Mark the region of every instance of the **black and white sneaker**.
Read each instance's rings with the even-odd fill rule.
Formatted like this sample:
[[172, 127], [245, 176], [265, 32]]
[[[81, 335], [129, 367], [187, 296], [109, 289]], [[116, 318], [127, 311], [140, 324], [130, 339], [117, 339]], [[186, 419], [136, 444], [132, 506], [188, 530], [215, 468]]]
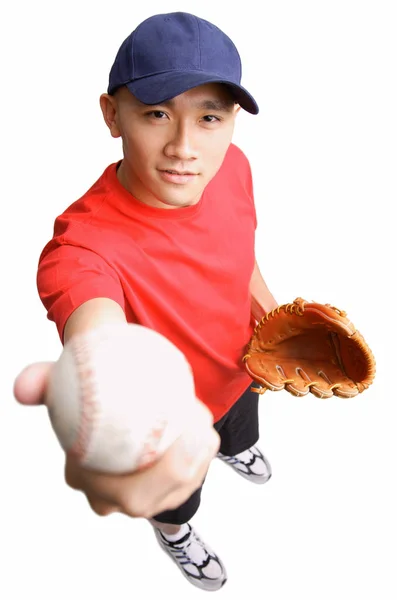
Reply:
[[225, 568], [221, 561], [209, 546], [203, 543], [189, 523], [187, 523], [188, 532], [184, 534], [182, 538], [174, 542], [169, 541], [158, 528], [153, 527], [158, 542], [162, 548], [173, 560], [190, 583], [199, 588], [208, 591], [215, 591], [221, 588], [227, 582], [227, 576]]
[[268, 481], [272, 474], [271, 467], [268, 461], [260, 450], [256, 446], [252, 446], [251, 448], [234, 456], [226, 456], [219, 452], [217, 453], [217, 457], [230, 466], [240, 475], [248, 480], [258, 484], [262, 484]]

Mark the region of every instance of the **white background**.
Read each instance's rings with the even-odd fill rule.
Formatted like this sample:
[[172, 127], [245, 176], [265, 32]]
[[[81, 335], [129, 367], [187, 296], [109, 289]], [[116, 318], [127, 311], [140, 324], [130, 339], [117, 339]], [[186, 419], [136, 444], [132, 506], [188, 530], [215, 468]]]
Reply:
[[395, 375], [394, 344], [396, 307], [393, 297], [396, 251], [393, 210], [396, 199], [396, 9], [394, 1], [259, 1], [261, 14], [252, 8], [252, 3], [201, 1], [135, 3], [131, 1], [30, 2], [26, 0], [4, 7], [1, 22], [2, 89], [1, 176], [1, 336], [3, 340], [0, 417], [0, 548], [1, 558], [0, 597], [6, 600], [34, 599], [197, 598], [203, 593], [189, 585], [157, 545], [148, 523], [118, 515], [102, 519], [91, 512], [83, 496], [67, 488], [63, 480], [63, 455], [52, 432], [45, 409], [19, 407], [12, 397], [13, 378], [28, 362], [57, 358], [61, 349], [54, 323], [48, 321], [36, 290], [35, 278], [39, 252], [50, 238], [55, 217], [80, 196], [121, 153], [120, 141], [111, 138], [100, 114], [98, 97], [107, 87], [108, 72], [121, 41], [145, 18], [155, 13], [186, 9], [217, 24], [237, 43], [243, 62], [243, 82], [261, 105], [258, 117], [240, 112], [234, 140], [251, 159], [258, 215], [257, 258], [267, 283], [280, 304], [300, 296], [344, 308], [374, 351], [379, 369], [373, 387], [353, 400], [296, 399], [283, 392], [265, 394], [260, 403], [261, 445], [273, 467], [273, 478], [264, 486], [251, 485], [222, 463], [213, 462], [204, 489], [202, 506], [192, 522], [204, 539], [222, 556], [230, 578], [218, 596], [227, 599], [247, 597], [281, 600], [300, 598], [307, 600], [397, 599], [396, 557], [396, 470], [397, 460], [395, 391], [386, 389]]

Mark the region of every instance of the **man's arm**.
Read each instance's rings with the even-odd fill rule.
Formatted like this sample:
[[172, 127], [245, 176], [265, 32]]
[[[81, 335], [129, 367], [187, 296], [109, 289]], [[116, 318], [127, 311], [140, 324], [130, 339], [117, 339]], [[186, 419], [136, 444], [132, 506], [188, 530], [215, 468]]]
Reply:
[[66, 343], [74, 334], [83, 332], [97, 327], [103, 324], [117, 322], [127, 322], [124, 312], [120, 305], [116, 301], [106, 298], [94, 298], [82, 304], [71, 314], [66, 323], [64, 333], [64, 342]]
[[257, 262], [255, 260], [255, 267], [250, 281], [251, 305], [251, 314], [258, 323], [265, 314], [278, 306], [278, 304], [273, 296], [270, 292], [260, 272]]
[[[202, 484], [209, 467], [219, 449], [221, 439], [213, 426], [212, 416], [208, 408], [202, 403], [197, 403], [198, 414], [193, 429], [188, 418], [180, 437], [151, 465], [147, 466], [144, 470], [121, 474], [102, 473], [82, 467], [76, 459], [66, 454], [65, 471], [65, 479], [70, 488], [83, 492], [94, 513], [103, 516], [116, 512], [135, 518], [154, 519], [155, 515], [183, 504]], [[107, 323], [126, 322], [123, 310], [117, 302], [106, 298], [95, 298], [83, 303], [69, 316], [64, 332], [64, 339], [68, 342], [74, 335]], [[29, 364], [17, 377], [14, 384], [14, 394], [18, 402], [25, 405], [35, 405], [44, 404], [47, 385], [54, 362]], [[201, 447], [199, 451], [197, 447], [199, 439]], [[136, 416], [139, 422], [139, 410]]]

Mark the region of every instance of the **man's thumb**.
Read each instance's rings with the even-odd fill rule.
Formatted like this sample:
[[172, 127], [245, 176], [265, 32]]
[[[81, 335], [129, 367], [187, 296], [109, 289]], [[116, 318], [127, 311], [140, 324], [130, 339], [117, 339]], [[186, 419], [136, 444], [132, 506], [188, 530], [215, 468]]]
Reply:
[[15, 397], [18, 402], [24, 405], [38, 405], [44, 403], [44, 397], [50, 371], [54, 362], [42, 362], [32, 364], [24, 368], [15, 379], [14, 383], [13, 392]]

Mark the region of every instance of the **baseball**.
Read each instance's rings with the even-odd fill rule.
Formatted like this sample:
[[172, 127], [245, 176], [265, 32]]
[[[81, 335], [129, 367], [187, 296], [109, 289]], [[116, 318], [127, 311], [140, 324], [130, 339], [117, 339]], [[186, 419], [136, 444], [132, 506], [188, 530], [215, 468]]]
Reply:
[[73, 337], [65, 344], [62, 352], [51, 373], [46, 394], [46, 403], [53, 429], [64, 451], [76, 458], [82, 466], [99, 471], [117, 474], [135, 471], [153, 462], [173, 443], [201, 412], [197, 410], [199, 402], [196, 397], [192, 370], [183, 353], [165, 337], [151, 329], [136, 324], [118, 323], [105, 325]]

